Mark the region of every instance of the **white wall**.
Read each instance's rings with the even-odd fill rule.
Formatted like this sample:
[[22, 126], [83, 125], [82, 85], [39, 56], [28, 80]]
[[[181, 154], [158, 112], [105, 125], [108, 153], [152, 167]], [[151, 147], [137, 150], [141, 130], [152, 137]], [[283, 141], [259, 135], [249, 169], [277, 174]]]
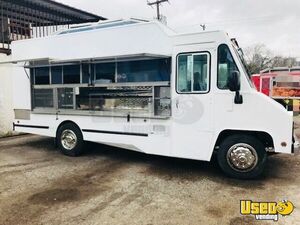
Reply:
[[[14, 109], [31, 109], [30, 98], [30, 81], [25, 72], [22, 64], [0, 64], [0, 137], [5, 135], [12, 134], [13, 131]], [[9, 61], [12, 56], [7, 56], [2, 54], [0, 57], [0, 61]]]
[[30, 72], [28, 68], [27, 71], [27, 75], [25, 72], [24, 67], [24, 63], [20, 63], [18, 64], [13, 64], [11, 71], [13, 87], [12, 88], [12, 93], [13, 109], [23, 109], [30, 110], [31, 108], [31, 98], [30, 93], [31, 95], [30, 86]]
[[[0, 136], [2, 136], [12, 132], [12, 125], [14, 117], [13, 106], [13, 97], [12, 93], [13, 89], [13, 80], [12, 75], [11, 77], [13, 67], [8, 64], [4, 64], [6, 65], [0, 65]], [[0, 61], [5, 60], [9, 60], [10, 57], [7, 56], [2, 54], [1, 56], [0, 54]]]

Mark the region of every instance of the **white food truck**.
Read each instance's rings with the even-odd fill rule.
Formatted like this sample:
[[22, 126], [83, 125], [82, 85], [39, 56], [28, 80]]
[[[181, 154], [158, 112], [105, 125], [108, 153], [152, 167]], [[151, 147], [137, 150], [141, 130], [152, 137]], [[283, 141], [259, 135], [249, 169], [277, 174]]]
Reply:
[[15, 118], [14, 127], [16, 131], [54, 137], [62, 153], [71, 156], [80, 155], [84, 150], [84, 141], [96, 142], [150, 154], [198, 160], [210, 161], [215, 151], [220, 167], [229, 176], [245, 179], [253, 178], [261, 174], [265, 165], [268, 152], [293, 154], [293, 117], [278, 103], [255, 90], [247, 73], [237, 47], [224, 31], [200, 32], [196, 31], [179, 33], [156, 21], [146, 21], [131, 19], [88, 24], [62, 31], [48, 37], [12, 42], [12, 57], [10, 61], [16, 68], [14, 75], [15, 83]]

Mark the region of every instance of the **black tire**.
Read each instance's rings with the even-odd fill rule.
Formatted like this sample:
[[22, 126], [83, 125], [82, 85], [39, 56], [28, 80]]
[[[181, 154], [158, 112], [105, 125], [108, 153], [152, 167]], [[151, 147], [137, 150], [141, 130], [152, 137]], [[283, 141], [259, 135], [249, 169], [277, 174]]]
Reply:
[[[267, 154], [264, 146], [261, 141], [254, 137], [249, 135], [233, 135], [224, 139], [220, 145], [217, 155], [219, 165], [225, 174], [227, 174], [229, 177], [241, 179], [252, 179], [258, 177], [263, 171], [265, 167], [267, 158]], [[241, 151], [246, 151], [247, 153], [251, 152], [251, 158], [248, 157], [248, 162], [252, 164], [248, 169], [236, 168], [244, 165], [241, 161], [243, 156], [239, 155], [239, 160], [233, 157], [233, 150], [238, 151], [237, 145]], [[241, 165], [234, 165], [238, 163]], [[246, 167], [249, 165], [245, 165]]]
[[[75, 156], [79, 156], [83, 151], [83, 147], [84, 143], [83, 136], [81, 131], [75, 124], [71, 123], [67, 123], [63, 125], [58, 129], [56, 140], [59, 150], [65, 155], [75, 157]], [[71, 144], [69, 149], [65, 146], [67, 145], [63, 143], [63, 139], [62, 136], [66, 134], [66, 133], [71, 135], [71, 137], [76, 137], [76, 142], [75, 144]]]

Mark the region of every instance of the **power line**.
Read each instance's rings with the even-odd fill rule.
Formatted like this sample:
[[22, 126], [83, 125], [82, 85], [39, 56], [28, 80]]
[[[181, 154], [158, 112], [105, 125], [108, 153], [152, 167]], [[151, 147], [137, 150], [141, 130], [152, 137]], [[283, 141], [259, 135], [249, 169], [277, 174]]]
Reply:
[[157, 19], [160, 20], [161, 20], [160, 9], [161, 4], [167, 2], [169, 2], [169, 0], [157, 0], [154, 2], [149, 2], [148, 0], [148, 5], [152, 7], [154, 5], [156, 5], [157, 11]]

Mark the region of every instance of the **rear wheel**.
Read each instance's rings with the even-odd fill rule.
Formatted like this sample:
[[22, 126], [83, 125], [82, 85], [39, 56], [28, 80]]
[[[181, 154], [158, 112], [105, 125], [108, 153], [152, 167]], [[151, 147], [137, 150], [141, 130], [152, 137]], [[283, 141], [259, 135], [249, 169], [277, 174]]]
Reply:
[[233, 135], [226, 138], [220, 145], [218, 153], [218, 162], [222, 170], [229, 176], [234, 178], [245, 179], [249, 179], [254, 178], [260, 175], [263, 171], [266, 163], [267, 155], [265, 148], [261, 141], [252, 136], [246, 135]]
[[71, 123], [68, 123], [61, 126], [58, 131], [56, 140], [59, 148], [62, 153], [69, 156], [77, 156], [81, 154], [83, 150], [83, 145], [84, 143], [82, 134], [80, 130], [75, 124]]

